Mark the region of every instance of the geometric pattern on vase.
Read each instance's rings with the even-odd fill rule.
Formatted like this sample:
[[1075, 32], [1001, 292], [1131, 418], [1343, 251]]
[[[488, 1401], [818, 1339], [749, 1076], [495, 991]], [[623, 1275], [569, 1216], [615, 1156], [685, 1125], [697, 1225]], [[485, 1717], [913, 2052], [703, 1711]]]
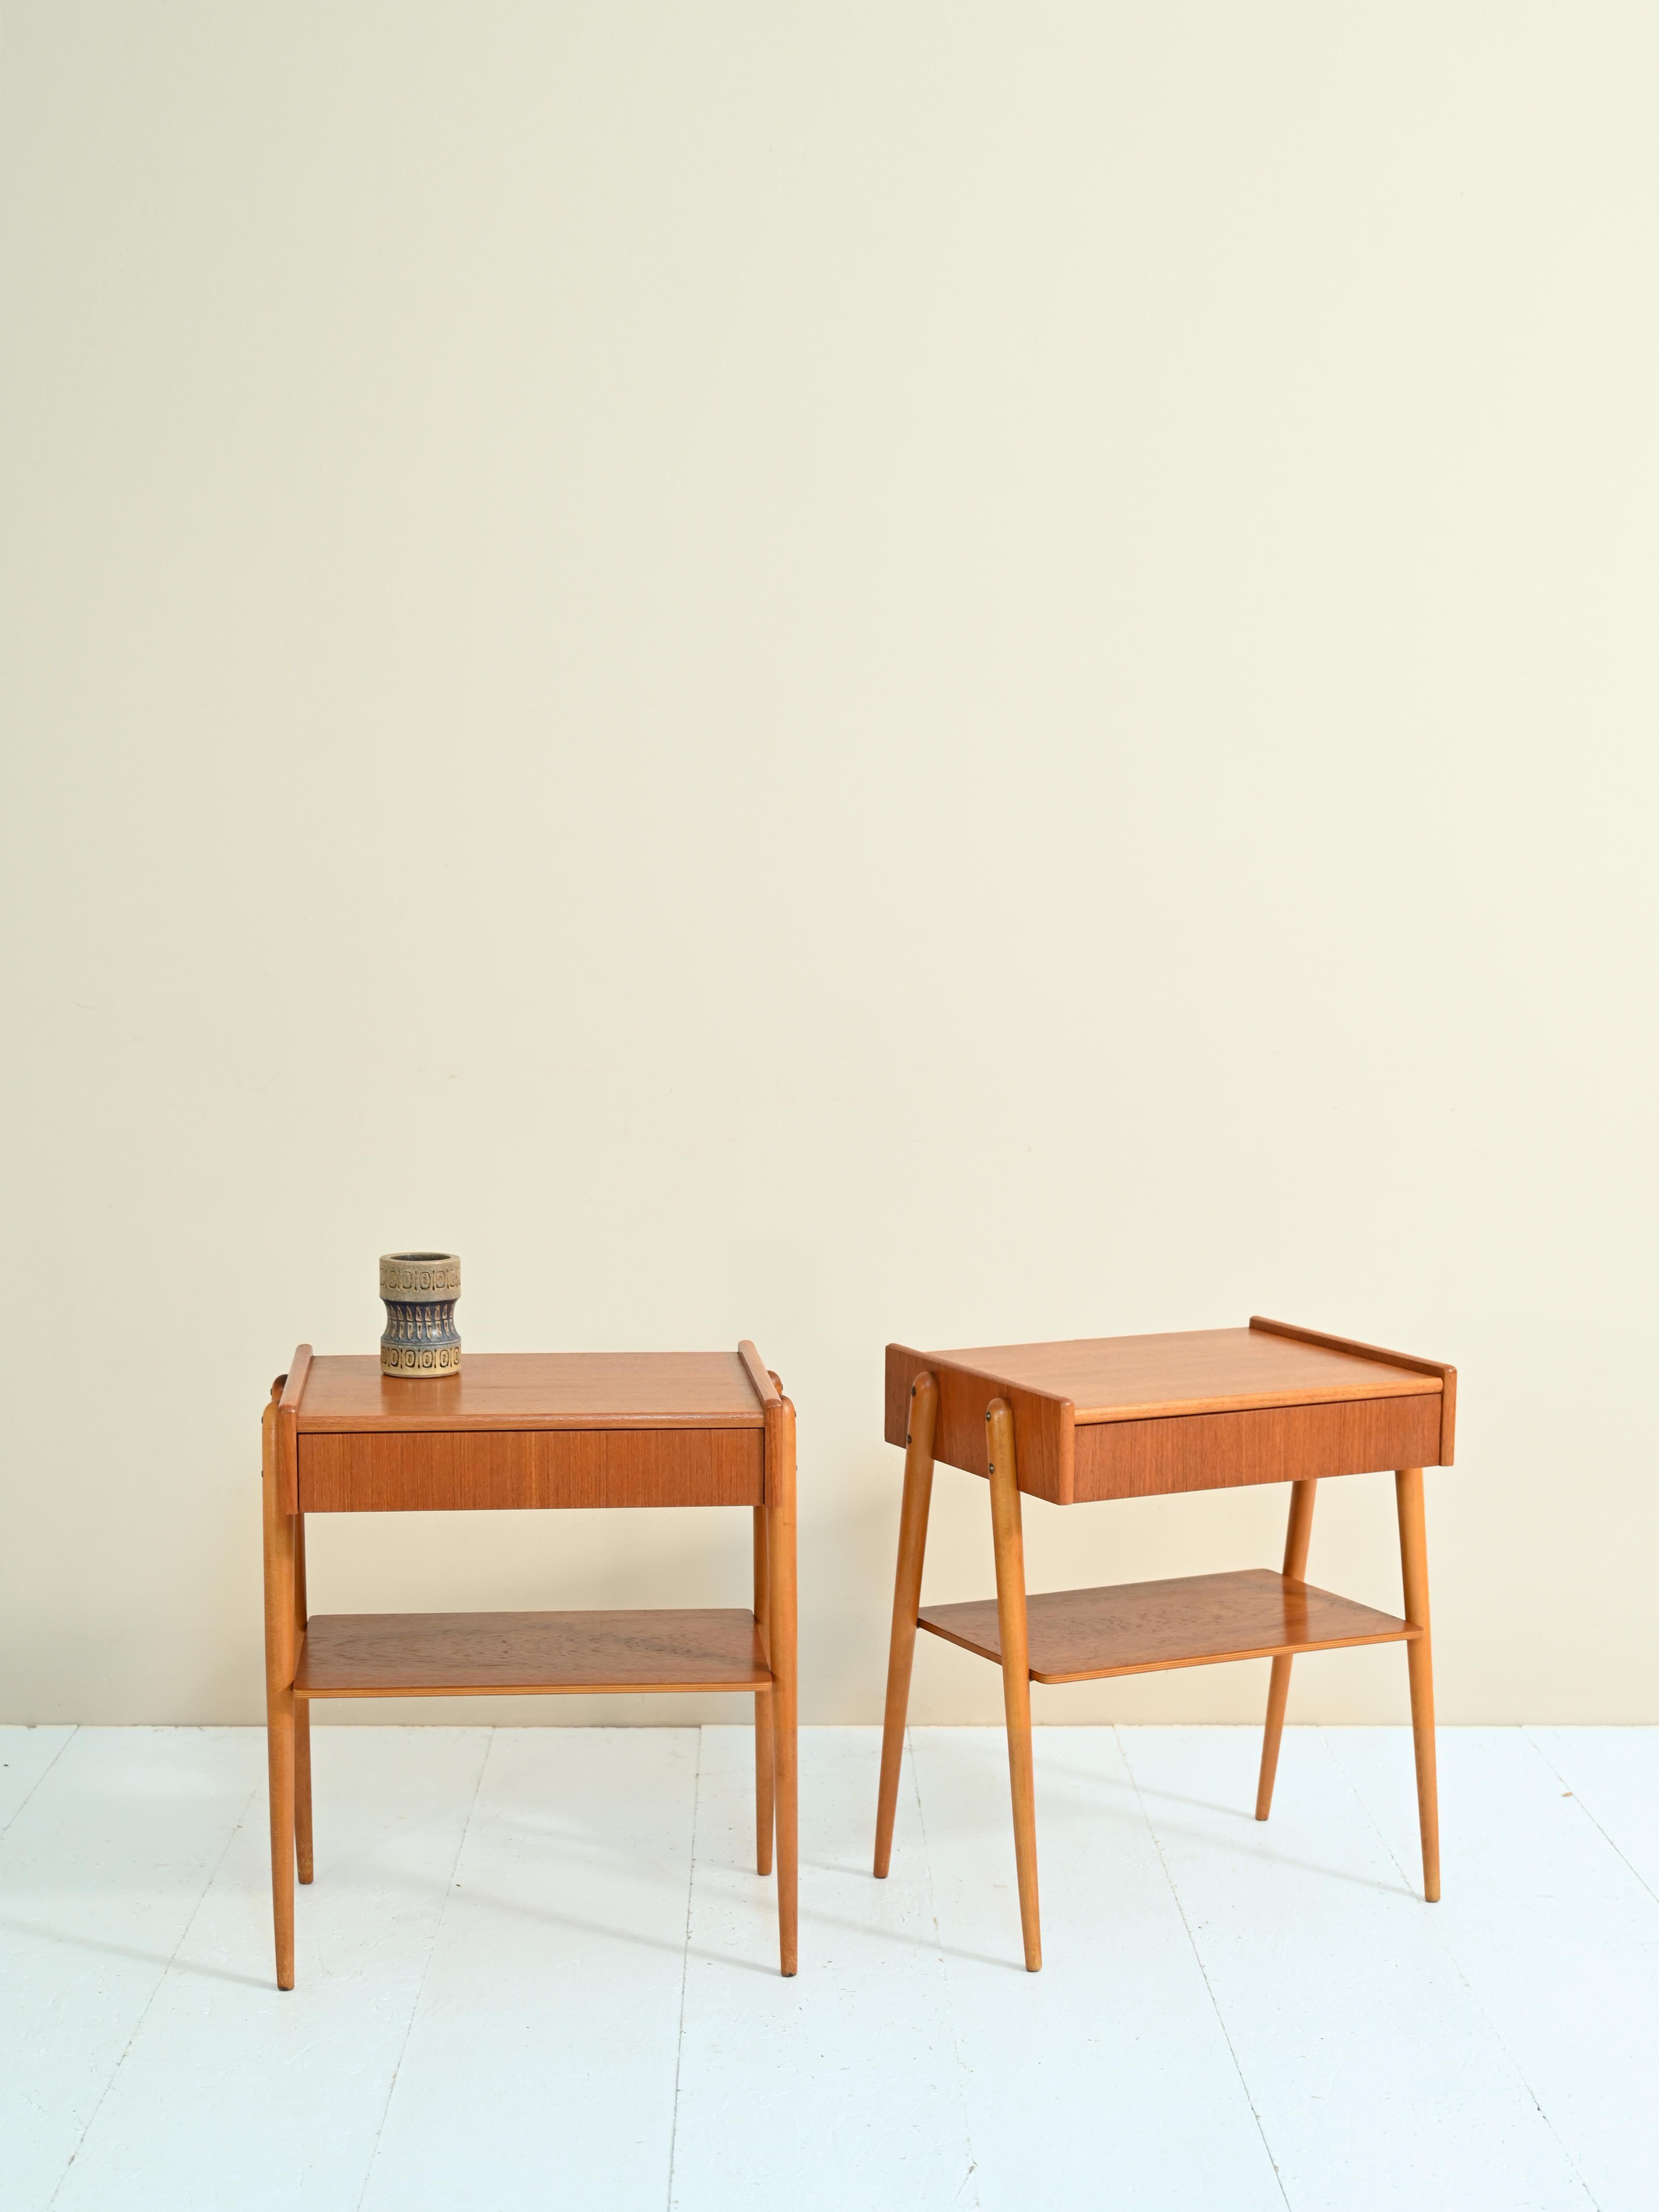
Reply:
[[460, 1290], [459, 1260], [455, 1255], [418, 1252], [382, 1255], [380, 1263], [380, 1295], [386, 1305], [386, 1326], [380, 1340], [381, 1372], [404, 1379], [434, 1379], [459, 1372], [462, 1346], [454, 1322], [454, 1308]]

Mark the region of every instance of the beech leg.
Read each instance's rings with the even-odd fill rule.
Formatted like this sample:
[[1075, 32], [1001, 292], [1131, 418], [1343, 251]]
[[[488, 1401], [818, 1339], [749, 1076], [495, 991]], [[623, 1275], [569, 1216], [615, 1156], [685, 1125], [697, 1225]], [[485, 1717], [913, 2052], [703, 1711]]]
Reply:
[[264, 1548], [268, 1747], [273, 1916], [277, 1985], [286, 1990], [295, 1986], [295, 1760], [294, 1626], [295, 1601], [294, 1517], [278, 1510], [275, 1407], [267, 1407], [264, 1419]]
[[769, 1663], [774, 1679], [769, 1698], [773, 1723], [775, 1856], [781, 1972], [792, 1977], [798, 1966], [798, 1705], [795, 1470], [795, 1422], [793, 1404], [784, 1399], [774, 1502], [767, 1506]]
[[[310, 1699], [294, 1698], [295, 1837], [298, 1880], [301, 1884], [311, 1884], [314, 1875], [310, 1720]], [[295, 1516], [295, 1666], [304, 1641], [308, 1619], [306, 1582], [305, 1516]]]
[[923, 1372], [911, 1386], [878, 1791], [874, 1859], [874, 1875], [884, 1879], [889, 1870], [916, 1633], [933, 1469], [933, 1445], [938, 1397], [937, 1384], [933, 1374]]
[[[1265, 1822], [1270, 1812], [1291, 1679], [1291, 1656], [1287, 1654], [1273, 1658], [1255, 1818]], [[1316, 1478], [1293, 1482], [1282, 1571], [1288, 1579], [1304, 1580], [1316, 1486]]]
[[1438, 1902], [1441, 1892], [1437, 1810], [1437, 1788], [1423, 1474], [1421, 1468], [1397, 1471], [1395, 1478], [1406, 1618], [1423, 1633], [1406, 1644], [1407, 1662], [1425, 1902]]
[[1025, 1963], [1029, 1972], [1039, 1972], [1042, 1964], [1036, 1857], [1026, 1601], [1020, 1498], [1015, 1462], [1013, 1416], [1006, 1401], [994, 1398], [988, 1411], [988, 1454], [999, 1626], [1019, 1903]]
[[[754, 1700], [757, 1859], [758, 1873], [764, 1877], [772, 1872], [775, 1810], [772, 1692], [768, 1688], [757, 1691]], [[762, 1646], [769, 1665], [767, 1520], [764, 1508], [754, 1508], [753, 1585], [755, 1613]]]

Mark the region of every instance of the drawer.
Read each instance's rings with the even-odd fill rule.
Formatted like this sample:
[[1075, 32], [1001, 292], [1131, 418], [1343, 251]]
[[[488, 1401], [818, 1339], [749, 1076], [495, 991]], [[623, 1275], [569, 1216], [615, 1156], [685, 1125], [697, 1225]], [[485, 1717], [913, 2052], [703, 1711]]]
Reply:
[[1075, 1502], [1153, 1495], [1439, 1464], [1442, 1398], [1438, 1390], [1420, 1395], [1076, 1425], [1073, 1498]]
[[301, 1512], [763, 1504], [764, 1501], [764, 1434], [759, 1427], [731, 1429], [478, 1431], [301, 1434], [297, 1437], [299, 1507]]

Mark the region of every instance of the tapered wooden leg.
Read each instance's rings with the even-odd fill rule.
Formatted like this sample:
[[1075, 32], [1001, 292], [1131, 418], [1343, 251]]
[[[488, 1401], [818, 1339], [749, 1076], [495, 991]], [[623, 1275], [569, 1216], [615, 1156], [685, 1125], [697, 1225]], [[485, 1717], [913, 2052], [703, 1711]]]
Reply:
[[277, 1985], [285, 1990], [295, 1986], [295, 1757], [294, 1680], [295, 1560], [295, 1518], [278, 1510], [275, 1408], [268, 1406], [264, 1417], [264, 1547], [269, 1773], [273, 1910]]
[[291, 1990], [295, 1985], [295, 1700], [290, 1690], [268, 1698], [268, 1750], [273, 1911], [276, 1978], [278, 1989]]
[[915, 1647], [933, 1471], [933, 1444], [938, 1395], [935, 1376], [925, 1372], [918, 1376], [911, 1389], [892, 1620], [875, 1841], [874, 1874], [883, 1879], [889, 1872]]
[[[793, 1406], [786, 1397], [778, 1426], [775, 1496], [768, 1507], [769, 1658], [774, 1677], [770, 1698], [773, 1721], [775, 1856], [781, 1972], [793, 1976], [798, 1966], [798, 1806], [797, 1729], [798, 1720], [795, 1470], [795, 1419]], [[772, 1468], [769, 1467], [769, 1495], [773, 1495]]]
[[[295, 1802], [298, 1880], [302, 1885], [313, 1882], [314, 1872], [313, 1832], [310, 1723], [311, 1709], [308, 1698], [295, 1698]], [[295, 1609], [296, 1667], [298, 1651], [302, 1646], [308, 1618], [306, 1583], [305, 1520], [303, 1514], [295, 1516]]]
[[996, 1398], [988, 1411], [989, 1468], [1000, 1640], [1011, 1780], [1017, 1872], [1025, 1963], [1030, 1972], [1039, 1971], [1042, 1964], [1036, 1838], [1026, 1603], [1020, 1498], [1017, 1479], [1012, 1412], [1006, 1401]]
[[[775, 1810], [772, 1692], [767, 1688], [755, 1693], [755, 1748], [757, 1861], [758, 1873], [764, 1877], [772, 1872]], [[768, 1653], [769, 1665], [767, 1520], [764, 1508], [754, 1509], [754, 1547], [753, 1562], [754, 1610], [763, 1649]]]
[[1438, 1836], [1437, 1774], [1429, 1598], [1422, 1468], [1398, 1470], [1395, 1479], [1406, 1619], [1423, 1632], [1407, 1644], [1425, 1901], [1438, 1901], [1441, 1892]]
[[[1269, 1815], [1291, 1680], [1291, 1657], [1286, 1655], [1273, 1658], [1255, 1813], [1256, 1820], [1265, 1821]], [[1282, 1571], [1288, 1579], [1304, 1580], [1317, 1480], [1311, 1479], [1293, 1482]]]

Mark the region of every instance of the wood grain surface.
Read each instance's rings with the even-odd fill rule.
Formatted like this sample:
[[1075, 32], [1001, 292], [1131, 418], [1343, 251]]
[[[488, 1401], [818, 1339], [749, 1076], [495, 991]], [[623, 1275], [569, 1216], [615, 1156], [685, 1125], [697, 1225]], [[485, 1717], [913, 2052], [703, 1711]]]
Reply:
[[1449, 1466], [1454, 1463], [1456, 1386], [1456, 1370], [1452, 1364], [1389, 1350], [1309, 1329], [1297, 1325], [1257, 1316], [1250, 1317], [1249, 1328], [1324, 1346], [1376, 1362], [1437, 1376], [1441, 1382], [1441, 1431], [1438, 1464]]
[[1056, 1504], [1073, 1503], [1073, 1410], [1069, 1399], [997, 1381], [968, 1366], [953, 1365], [947, 1356], [927, 1354], [895, 1343], [885, 1347], [885, 1437], [888, 1443], [902, 1444], [906, 1437], [911, 1389], [921, 1373], [933, 1375], [938, 1391], [933, 1450], [934, 1460], [983, 1476], [988, 1472], [986, 1412], [992, 1397], [1001, 1396], [1014, 1412], [1018, 1443], [1020, 1488]]
[[1402, 1465], [1434, 1463], [1440, 1435], [1440, 1397], [1436, 1394], [1091, 1425], [1075, 1432], [1073, 1500], [1083, 1502], [1392, 1470]]
[[1350, 1352], [1278, 1331], [1248, 1328], [946, 1350], [932, 1356], [981, 1376], [994, 1385], [1008, 1384], [1072, 1401], [1077, 1425], [1242, 1409], [1437, 1393], [1441, 1386], [1438, 1369], [1413, 1361], [1393, 1366], [1376, 1354]]
[[739, 1352], [481, 1354], [468, 1351], [459, 1376], [415, 1382], [381, 1376], [377, 1355], [309, 1358], [302, 1379], [295, 1363], [283, 1403], [295, 1416], [300, 1432], [652, 1427], [761, 1427], [765, 1417], [757, 1384]]
[[895, 1343], [886, 1347], [884, 1434], [891, 1444], [903, 1443], [912, 1384], [921, 1372], [933, 1373], [940, 1392], [933, 1452], [937, 1460], [982, 1475], [986, 1471], [984, 1411], [993, 1395], [1006, 1399], [1014, 1412], [1022, 1492], [1058, 1504], [1443, 1463], [1450, 1456], [1455, 1370], [1442, 1364], [1342, 1343], [1260, 1320], [1245, 1328], [927, 1352]]
[[752, 1613], [739, 1609], [663, 1610], [313, 1616], [309, 1625], [293, 1691], [300, 1698], [720, 1690], [754, 1692], [772, 1683]]
[[[1026, 1602], [1030, 1673], [1035, 1681], [1057, 1683], [1305, 1650], [1414, 1639], [1421, 1632], [1406, 1621], [1267, 1570], [1251, 1570], [1103, 1588], [1029, 1595]], [[995, 1599], [923, 1608], [918, 1626], [1000, 1665], [1001, 1650]]]
[[764, 1429], [453, 1431], [301, 1434], [299, 1439], [301, 1508], [307, 1511], [352, 1511], [582, 1508], [663, 1505], [760, 1505], [765, 1499]]

